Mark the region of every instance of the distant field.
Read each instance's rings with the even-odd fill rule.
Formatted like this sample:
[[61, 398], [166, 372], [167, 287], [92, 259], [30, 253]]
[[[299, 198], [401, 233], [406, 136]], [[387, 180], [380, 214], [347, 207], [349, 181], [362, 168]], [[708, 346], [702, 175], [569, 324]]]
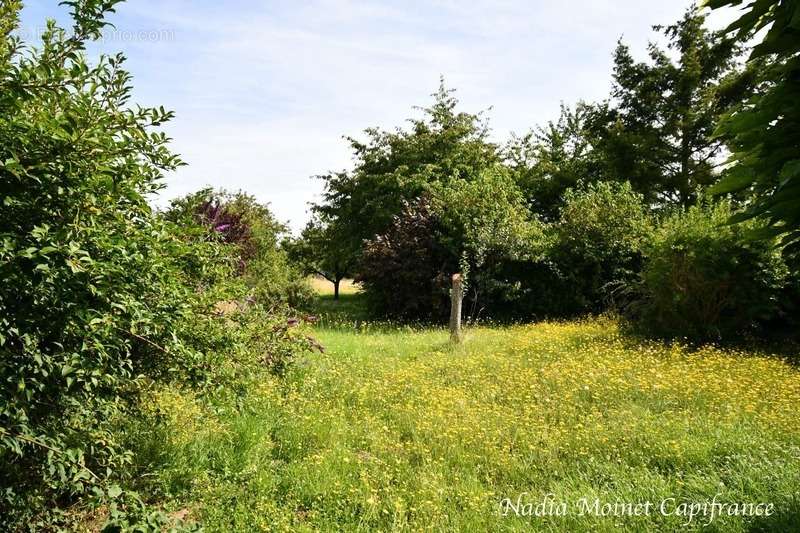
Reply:
[[[334, 295], [334, 285], [330, 281], [318, 276], [311, 276], [309, 279], [313, 289], [320, 295]], [[360, 287], [350, 279], [345, 279], [340, 282], [340, 295], [353, 294], [360, 292]]]
[[[676, 514], [679, 504], [716, 500], [729, 503], [773, 503], [773, 515], [757, 517], [716, 516], [705, 531], [800, 531], [800, 424], [800, 372], [787, 361], [765, 355], [706, 348], [697, 351], [657, 344], [640, 344], [622, 335], [612, 321], [584, 321], [470, 330], [464, 347], [451, 348], [444, 330], [380, 329], [342, 325], [315, 331], [329, 351], [300, 360], [285, 378], [260, 383], [246, 394], [244, 415], [200, 413], [192, 402], [171, 391], [162, 398], [162, 407], [176, 423], [163, 484], [165, 493], [191, 494], [184, 505], [211, 531], [656, 531], [697, 530], [706, 520]], [[577, 516], [582, 497], [589, 503], [668, 503], [666, 517], [656, 508], [642, 516]], [[520, 517], [501, 513], [503, 500], [535, 504], [547, 501], [570, 506], [567, 516]]]

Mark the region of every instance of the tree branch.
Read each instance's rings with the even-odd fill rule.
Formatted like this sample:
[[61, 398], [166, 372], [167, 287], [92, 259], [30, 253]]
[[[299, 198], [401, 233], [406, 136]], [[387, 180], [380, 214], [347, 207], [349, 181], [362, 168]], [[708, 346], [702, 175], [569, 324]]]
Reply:
[[[61, 456], [66, 456], [66, 453], [34, 438], [12, 433], [1, 427], [0, 428], [0, 434], [5, 435], [39, 446], [55, 453]], [[97, 481], [101, 481], [100, 477], [87, 467], [76, 460], [67, 456], [67, 459], [71, 461], [74, 464], [80, 467], [86, 471]]]

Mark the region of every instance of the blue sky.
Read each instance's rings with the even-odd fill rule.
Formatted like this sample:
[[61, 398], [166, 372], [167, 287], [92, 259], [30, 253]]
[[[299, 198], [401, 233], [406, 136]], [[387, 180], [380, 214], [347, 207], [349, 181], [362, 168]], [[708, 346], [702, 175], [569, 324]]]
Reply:
[[[249, 192], [270, 205], [278, 217], [297, 229], [306, 221], [307, 202], [315, 198], [322, 186], [312, 175], [348, 168], [352, 161], [343, 135], [358, 135], [366, 126], [395, 127], [414, 113], [411, 106], [428, 104], [441, 74], [460, 99], [465, 110], [475, 112], [488, 108], [494, 137], [499, 141], [557, 116], [560, 102], [597, 101], [607, 97], [611, 82], [612, 52], [620, 36], [642, 57], [648, 40], [655, 37], [649, 26], [677, 21], [690, 3], [683, 0], [523, 0], [395, 2], [340, 0], [298, 1], [131, 0], [120, 5], [111, 20], [116, 27], [91, 53], [123, 51], [129, 59], [128, 66], [134, 77], [136, 103], [166, 106], [178, 114], [166, 130], [174, 139], [173, 148], [190, 165], [167, 177], [167, 188], [159, 203], [207, 185]], [[64, 12], [55, 1], [28, 1], [23, 11], [22, 32], [34, 36], [48, 16], [64, 21]], [[719, 28], [729, 19], [723, 14], [712, 17], [711, 25]]]

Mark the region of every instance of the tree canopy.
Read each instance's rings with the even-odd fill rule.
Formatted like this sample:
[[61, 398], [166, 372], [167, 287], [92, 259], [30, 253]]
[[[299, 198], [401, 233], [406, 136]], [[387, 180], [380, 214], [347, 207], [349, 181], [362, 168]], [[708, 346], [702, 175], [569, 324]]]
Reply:
[[[788, 254], [796, 255], [800, 252], [800, 3], [795, 0], [754, 1], [748, 5], [745, 13], [728, 28], [729, 33], [742, 41], [760, 29], [766, 32], [763, 40], [754, 47], [749, 58], [749, 64], [760, 65], [757, 92], [726, 115], [718, 126], [717, 137], [726, 141], [730, 145], [732, 167], [725, 179], [714, 187], [714, 192], [721, 194], [738, 191], [745, 191], [752, 194], [752, 199], [745, 212], [734, 217], [734, 222], [759, 216], [768, 222], [767, 235], [781, 235]], [[715, 8], [740, 5], [738, 0], [708, 0], [705, 5]]]
[[697, 191], [714, 183], [718, 177], [715, 169], [724, 147], [723, 141], [712, 134], [722, 115], [741, 100], [750, 86], [750, 73], [739, 68], [736, 61], [740, 53], [740, 44], [722, 33], [710, 31], [704, 25], [705, 16], [690, 8], [681, 20], [671, 25], [653, 27], [669, 40], [666, 51], [652, 42], [648, 47], [648, 62], [636, 61], [628, 46], [620, 41], [614, 54], [614, 81], [610, 102], [596, 107], [591, 117], [589, 126], [605, 180], [629, 180], [636, 191], [644, 195], [648, 205], [689, 205], [695, 201]]
[[419, 197], [429, 184], [458, 178], [468, 180], [500, 161], [499, 148], [488, 140], [488, 128], [479, 115], [456, 111], [458, 102], [442, 81], [430, 107], [421, 109], [424, 117], [409, 120], [410, 128], [385, 131], [374, 128], [367, 129], [365, 142], [348, 137], [354, 155], [355, 165], [352, 171], [329, 174], [321, 177], [324, 183], [323, 201], [312, 208], [325, 219], [335, 219], [339, 228], [338, 234], [351, 243], [348, 248], [360, 250], [362, 241], [379, 234], [387, 229], [395, 216], [401, 213], [404, 203]]
[[592, 106], [581, 102], [574, 109], [562, 103], [559, 118], [555, 121], [549, 121], [545, 126], [538, 126], [524, 136], [513, 138], [505, 148], [506, 159], [530, 209], [542, 220], [553, 221], [558, 218], [559, 209], [563, 206], [563, 195], [567, 189], [577, 186], [580, 181], [592, 181], [598, 177], [597, 162], [593, 159], [592, 144], [587, 128], [587, 119], [592, 111]]

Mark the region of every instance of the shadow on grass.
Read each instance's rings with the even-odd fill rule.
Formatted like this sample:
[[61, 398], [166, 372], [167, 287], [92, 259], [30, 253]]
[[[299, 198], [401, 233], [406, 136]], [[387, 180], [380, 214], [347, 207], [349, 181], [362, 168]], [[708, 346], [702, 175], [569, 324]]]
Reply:
[[357, 322], [362, 322], [370, 319], [370, 315], [367, 308], [367, 302], [363, 293], [353, 293], [349, 294], [341, 294], [338, 300], [331, 294], [318, 295], [313, 304], [313, 310], [320, 317], [320, 326], [331, 327], [336, 327], [345, 324], [351, 324]]
[[348, 331], [357, 331], [362, 333], [375, 332], [385, 332], [434, 330], [446, 328], [447, 324], [443, 322], [416, 320], [405, 321], [397, 318], [377, 317], [369, 308], [366, 295], [362, 293], [352, 293], [348, 294], [341, 294], [338, 300], [334, 299], [332, 294], [319, 294], [309, 310], [318, 317], [317, 328]]
[[[376, 317], [369, 307], [366, 294], [362, 292], [340, 294], [339, 299], [334, 299], [333, 294], [318, 294], [309, 310], [319, 317], [318, 327], [327, 329], [369, 331], [377, 332], [382, 331], [442, 329], [447, 327], [446, 321], [418, 320], [407, 320]], [[597, 316], [588, 315], [578, 319], [602, 320], [608, 319], [619, 324], [625, 346], [632, 349], [638, 346], [654, 343], [677, 343], [688, 347], [697, 349], [711, 345], [724, 349], [738, 349], [758, 357], [768, 356], [779, 357], [800, 368], [800, 345], [797, 341], [777, 336], [769, 338], [739, 338], [716, 343], [702, 342], [692, 343], [685, 339], [666, 339], [647, 335], [634, 329], [621, 317], [609, 314]], [[474, 324], [467, 318], [464, 323], [467, 330], [471, 327], [478, 326], [498, 327], [537, 323], [537, 320], [511, 320], [485, 319]], [[576, 348], [595, 337], [593, 333], [574, 339]], [[563, 321], [571, 318], [551, 318], [550, 321]]]
[[800, 500], [794, 497], [792, 500], [780, 506], [776, 505], [776, 512], [770, 516], [757, 517], [749, 525], [748, 531], [755, 533], [758, 532], [779, 532], [800, 531]]

